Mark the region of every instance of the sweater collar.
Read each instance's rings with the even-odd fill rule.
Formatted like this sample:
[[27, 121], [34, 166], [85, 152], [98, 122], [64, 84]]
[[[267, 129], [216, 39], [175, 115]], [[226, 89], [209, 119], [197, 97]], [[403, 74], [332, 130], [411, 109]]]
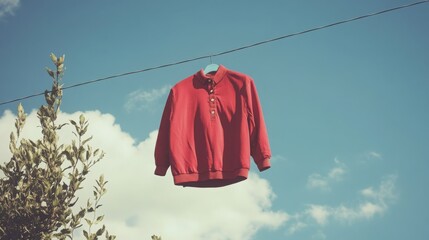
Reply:
[[218, 70], [214, 73], [210, 74], [204, 74], [204, 70], [202, 68], [197, 74], [198, 78], [203, 82], [207, 82], [210, 78], [212, 80], [217, 84], [222, 80], [227, 70], [223, 65], [219, 65], [219, 66]]

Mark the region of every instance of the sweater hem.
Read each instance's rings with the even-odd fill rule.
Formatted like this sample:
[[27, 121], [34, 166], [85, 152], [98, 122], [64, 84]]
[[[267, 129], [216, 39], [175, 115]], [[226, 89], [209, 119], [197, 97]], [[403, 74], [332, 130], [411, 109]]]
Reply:
[[193, 173], [184, 173], [173, 176], [175, 185], [194, 187], [220, 187], [228, 185], [242, 181], [247, 179], [249, 169], [242, 168], [237, 170], [229, 171], [221, 171], [223, 170], [205, 172]]

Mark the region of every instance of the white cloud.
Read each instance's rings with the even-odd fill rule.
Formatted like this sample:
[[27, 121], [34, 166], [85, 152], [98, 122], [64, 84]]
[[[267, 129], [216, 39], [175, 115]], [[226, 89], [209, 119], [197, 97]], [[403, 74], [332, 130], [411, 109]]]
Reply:
[[369, 202], [365, 202], [367, 203], [363, 204], [359, 207], [359, 211], [361, 216], [367, 218], [371, 218], [375, 215], [377, 214], [381, 214], [385, 209], [384, 207], [378, 204], [376, 204]]
[[346, 173], [346, 170], [342, 167], [335, 167], [333, 168], [329, 171], [328, 176], [331, 180], [332, 179], [339, 181], [344, 174]]
[[359, 192], [363, 198], [362, 203], [354, 207], [347, 207], [342, 204], [335, 207], [319, 205], [310, 205], [307, 210], [308, 215], [316, 221], [319, 225], [323, 225], [331, 218], [335, 219], [341, 222], [352, 222], [357, 220], [368, 219], [372, 218], [377, 215], [380, 215], [387, 211], [390, 205], [396, 198], [395, 185], [396, 179], [396, 175], [391, 175], [384, 178], [381, 182], [377, 190], [372, 187], [365, 188]]
[[149, 109], [154, 106], [155, 103], [162, 97], [168, 93], [171, 87], [172, 86], [163, 86], [162, 88], [156, 89], [146, 90], [140, 89], [135, 91], [128, 94], [126, 102], [123, 107], [129, 112], [137, 110]]
[[329, 170], [327, 175], [322, 175], [318, 173], [314, 173], [309, 176], [307, 180], [307, 188], [314, 189], [318, 189], [322, 190], [327, 191], [331, 189], [331, 186], [330, 186], [333, 182], [337, 182], [341, 181], [343, 177], [346, 173], [346, 165], [337, 159], [335, 158], [334, 163], [335, 161], [335, 166]]
[[342, 222], [350, 222], [366, 218], [367, 219], [371, 218], [376, 214], [382, 213], [384, 211], [382, 207], [380, 205], [369, 202], [366, 202], [354, 208], [352, 207], [347, 207], [343, 205], [331, 209], [332, 213], [333, 213], [332, 216], [336, 219]]
[[327, 223], [328, 218], [330, 214], [330, 209], [329, 211], [328, 207], [319, 205], [310, 205], [306, 212], [320, 225], [323, 225]]
[[378, 189], [373, 189], [375, 188], [371, 186], [361, 190], [360, 193], [363, 196], [372, 200], [384, 203], [388, 201], [396, 199], [397, 196], [395, 184], [397, 177], [396, 175], [389, 175], [384, 177], [379, 186]]
[[375, 158], [381, 159], [382, 157], [383, 156], [379, 153], [372, 151], [368, 153], [369, 156]]
[[330, 189], [329, 184], [329, 179], [326, 177], [319, 174], [311, 174], [308, 178], [307, 183], [307, 187], [310, 188], [314, 188], [319, 189], [326, 190]]
[[1, 18], [7, 15], [13, 15], [16, 10], [19, 6], [20, 4], [20, 0], [0, 0], [0, 18]]
[[369, 187], [367, 188], [366, 188], [362, 190], [361, 189], [361, 194], [366, 197], [371, 198], [375, 198], [377, 194], [374, 190], [373, 187]]
[[[396, 175], [386, 175], [381, 181], [377, 187], [371, 186], [358, 191], [358, 198], [354, 201], [347, 201], [356, 204], [347, 204], [339, 203], [338, 205], [308, 204], [304, 210], [290, 216], [287, 226], [287, 230], [286, 232], [289, 236], [306, 228], [316, 227], [317, 228], [326, 226], [330, 224], [345, 223], [354, 223], [358, 221], [369, 220], [377, 216], [383, 215], [391, 206], [397, 198], [397, 191], [395, 186], [397, 177]], [[325, 239], [326, 235], [319, 229], [317, 233], [312, 237], [316, 239]]]
[[365, 153], [366, 159], [370, 160], [371, 159], [381, 159], [383, 158], [382, 154], [375, 151], [369, 151]]
[[302, 230], [303, 229], [307, 227], [307, 224], [301, 221], [299, 221], [297, 222], [292, 224], [288, 229], [287, 233], [290, 235], [292, 235], [297, 232]]
[[[152, 132], [146, 140], [138, 143], [116, 123], [114, 116], [96, 111], [89, 111], [84, 113], [90, 124], [88, 135], [93, 135], [94, 139], [89, 143], [95, 147], [99, 147], [106, 151], [106, 157], [94, 168], [80, 193], [81, 204], [92, 195], [92, 187], [94, 183], [94, 179], [103, 173], [109, 182], [107, 186], [108, 192], [102, 201], [103, 206], [100, 210], [105, 212], [105, 223], [110, 233], [118, 235], [118, 239], [149, 239], [152, 234], [160, 235], [165, 239], [197, 239], [215, 240], [222, 239], [241, 240], [250, 239], [261, 228], [276, 229], [288, 220], [288, 214], [282, 211], [275, 211], [271, 209], [272, 202], [275, 196], [268, 181], [251, 172], [249, 178], [245, 181], [227, 187], [211, 189], [185, 188], [174, 186], [170, 171], [166, 177], [153, 176], [154, 166], [153, 154], [157, 131]], [[0, 119], [0, 156], [2, 160], [9, 159], [10, 155], [8, 150], [9, 134], [14, 124], [14, 116], [10, 111], [6, 111]], [[40, 128], [34, 110], [28, 117], [26, 126], [23, 133], [24, 137], [34, 139], [40, 137]], [[61, 141], [69, 142], [72, 137], [71, 126], [65, 126], [61, 132]], [[61, 113], [59, 117], [59, 122], [65, 122], [71, 119], [78, 119], [80, 112], [71, 114]]]
[[285, 157], [281, 155], [277, 154], [277, 155], [272, 156], [271, 159], [272, 162], [283, 162], [287, 161], [286, 157]]

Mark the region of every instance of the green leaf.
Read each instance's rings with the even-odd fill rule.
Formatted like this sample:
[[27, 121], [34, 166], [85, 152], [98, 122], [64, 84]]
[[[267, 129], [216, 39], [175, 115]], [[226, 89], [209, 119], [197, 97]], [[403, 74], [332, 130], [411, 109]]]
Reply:
[[65, 59], [65, 54], [63, 54], [58, 60], [58, 64], [63, 64]]
[[90, 137], [82, 142], [82, 145], [84, 145], [91, 140], [92, 140], [93, 136]]
[[83, 218], [85, 216], [86, 210], [87, 209], [82, 208], [79, 212], [77, 216], [79, 218]]
[[103, 185], [104, 185], [104, 175], [102, 175], [104, 174], [100, 175], [99, 180], [100, 186]]
[[63, 129], [61, 128], [63, 127], [67, 125], [68, 125], [68, 123], [64, 123], [60, 125], [56, 128], [59, 130]]
[[79, 135], [82, 136], [87, 132], [88, 126], [87, 124], [80, 132]]
[[96, 149], [93, 154], [93, 156], [99, 155], [98, 154], [100, 150], [101, 149]]
[[[89, 226], [93, 225], [93, 222], [89, 219], [85, 218], [85, 220]], [[88, 212], [89, 212], [89, 211], [88, 210]]]
[[13, 132], [11, 132], [10, 137], [10, 142], [11, 142], [15, 143], [16, 141], [15, 133]]
[[87, 175], [89, 171], [89, 170], [87, 165], [84, 165], [84, 167], [82, 171], [82, 175]]
[[67, 234], [71, 233], [71, 229], [65, 228], [61, 230], [62, 235], [63, 234]]
[[57, 60], [58, 60], [55, 54], [53, 53], [51, 53], [50, 56], [51, 59], [54, 64], [57, 64]]
[[21, 103], [19, 103], [18, 108], [18, 117], [20, 120], [24, 118], [25, 118], [25, 114], [24, 116], [25, 112], [24, 109]]
[[86, 151], [85, 149], [81, 149], [79, 156], [80, 160], [82, 161], [86, 161], [86, 157], [85, 159], [86, 153], [85, 155]]
[[55, 78], [54, 72], [50, 69], [47, 67], [46, 66], [46, 70], [51, 77], [54, 78]]
[[74, 120], [70, 120], [70, 123], [75, 126], [77, 126], [77, 124]]
[[102, 216], [98, 216], [95, 223], [96, 224], [100, 223], [104, 218], [104, 215], [100, 215]]
[[103, 224], [103, 227], [99, 229], [96, 233], [97, 236], [101, 236], [104, 232], [105, 231], [105, 227]]
[[78, 196], [74, 201], [75, 202], [71, 202], [69, 205], [69, 207], [73, 207], [77, 202], [79, 200]]
[[81, 114], [79, 118], [80, 122], [81, 127], [83, 124], [84, 126], [85, 120], [85, 118], [83, 114]]

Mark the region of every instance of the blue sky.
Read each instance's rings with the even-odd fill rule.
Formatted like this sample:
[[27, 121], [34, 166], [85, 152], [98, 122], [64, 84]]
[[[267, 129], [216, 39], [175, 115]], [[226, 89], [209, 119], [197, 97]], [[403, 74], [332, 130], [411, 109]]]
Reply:
[[[153, 147], [160, 118], [169, 88], [182, 79], [205, 67], [210, 61], [206, 59], [66, 90], [62, 107], [64, 122], [84, 111], [92, 123], [95, 142], [104, 148], [109, 156], [96, 171], [105, 173], [110, 185], [109, 192], [105, 199], [106, 223], [122, 239], [149, 239], [150, 234], [160, 234], [166, 239], [421, 239], [428, 238], [429, 194], [424, 186], [428, 183], [429, 115], [429, 3], [409, 8], [213, 58], [213, 62], [254, 77], [264, 112], [273, 154], [272, 168], [260, 174], [254, 164], [248, 181], [222, 189], [200, 190], [172, 186], [172, 178], [153, 177]], [[0, 102], [43, 91], [51, 85], [44, 68], [50, 65], [49, 53], [66, 54], [65, 86], [114, 74], [137, 70], [235, 48], [248, 44], [412, 2], [407, 1], [233, 1], [47, 1], [0, 0]], [[17, 103], [0, 106], [0, 158], [8, 159], [7, 145]], [[34, 111], [44, 102], [40, 96], [22, 102], [30, 117], [27, 135], [36, 138], [38, 130]]]

